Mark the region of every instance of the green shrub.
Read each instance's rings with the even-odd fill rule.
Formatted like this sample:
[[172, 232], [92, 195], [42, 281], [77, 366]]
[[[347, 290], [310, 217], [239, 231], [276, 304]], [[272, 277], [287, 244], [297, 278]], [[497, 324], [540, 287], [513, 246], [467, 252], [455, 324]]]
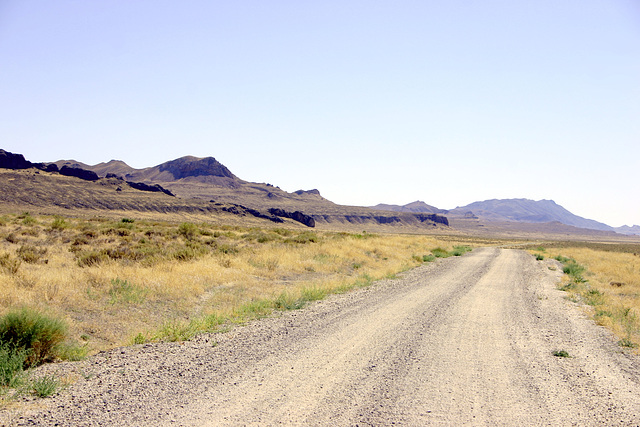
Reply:
[[626, 338], [619, 341], [618, 340], [618, 345], [629, 348], [636, 348], [639, 346], [628, 338]]
[[36, 222], [35, 218], [31, 216], [29, 212], [25, 212], [19, 216], [17, 217], [22, 220], [22, 224], [26, 226], [30, 226], [35, 224]]
[[451, 254], [446, 250], [442, 248], [438, 247], [436, 248], [431, 250], [433, 256], [437, 258], [445, 258], [451, 256]]
[[137, 335], [133, 337], [132, 342], [134, 344], [144, 344], [148, 342], [148, 338], [143, 334], [142, 333], [138, 333]]
[[190, 240], [194, 239], [199, 233], [199, 229], [198, 228], [195, 224], [187, 222], [183, 222], [178, 228], [178, 233], [184, 237], [185, 239]]
[[553, 355], [557, 357], [564, 358], [569, 358], [570, 356], [568, 352], [564, 350], [558, 350], [553, 352]]
[[0, 319], [0, 344], [16, 352], [25, 351], [27, 356], [24, 362], [25, 367], [36, 366], [48, 361], [54, 360], [58, 355], [58, 348], [67, 336], [67, 326], [62, 320], [49, 317], [38, 311], [32, 309], [24, 308], [9, 312]]
[[123, 223], [127, 223], [131, 224], [135, 222], [135, 220], [134, 219], [126, 218], [122, 218], [121, 221]]
[[9, 387], [13, 388], [17, 386], [22, 382], [24, 365], [27, 355], [27, 351], [23, 349], [13, 349], [7, 344], [2, 344], [0, 347], [0, 386]]
[[62, 386], [60, 381], [55, 376], [51, 375], [47, 375], [39, 378], [35, 380], [31, 383], [31, 389], [35, 395], [42, 398], [49, 397], [57, 393]]
[[422, 261], [425, 262], [432, 262], [434, 261], [436, 257], [433, 255], [425, 255], [422, 257]]
[[563, 272], [571, 277], [574, 282], [579, 283], [585, 282], [585, 280], [582, 276], [582, 274], [585, 270], [585, 268], [571, 260], [564, 264]]
[[544, 256], [541, 254], [536, 254], [535, 257], [536, 255], [536, 260], [540, 261], [543, 260], [544, 260]]
[[467, 246], [454, 246], [453, 252], [452, 250], [451, 253], [454, 256], [460, 256], [468, 252], [472, 251], [472, 248]]
[[65, 218], [63, 218], [59, 216], [55, 216], [53, 221], [51, 225], [51, 229], [54, 230], [60, 231], [68, 227], [68, 225], [64, 219]]
[[303, 308], [306, 302], [301, 298], [296, 298], [291, 294], [285, 291], [284, 291], [274, 300], [274, 309], [285, 311], [286, 310], [295, 310]]

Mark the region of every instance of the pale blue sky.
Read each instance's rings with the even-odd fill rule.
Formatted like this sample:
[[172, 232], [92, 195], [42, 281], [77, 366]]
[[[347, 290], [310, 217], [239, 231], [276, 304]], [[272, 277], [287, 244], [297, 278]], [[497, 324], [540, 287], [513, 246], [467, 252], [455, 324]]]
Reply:
[[552, 199], [574, 213], [613, 225], [640, 224], [640, 4], [637, 0], [471, 1], [313, 1], [0, 0], [0, 148], [24, 154], [32, 162], [73, 158], [91, 164], [118, 158], [139, 169], [186, 155], [214, 156], [244, 180], [273, 183], [288, 191], [316, 188], [335, 203], [358, 205], [385, 203], [405, 204], [418, 199], [444, 209], [492, 198]]

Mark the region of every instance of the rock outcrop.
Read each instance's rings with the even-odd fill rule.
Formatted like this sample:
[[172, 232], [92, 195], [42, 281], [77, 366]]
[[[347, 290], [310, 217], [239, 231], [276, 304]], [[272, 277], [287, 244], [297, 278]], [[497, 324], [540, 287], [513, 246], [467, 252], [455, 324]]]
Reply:
[[447, 217], [441, 215], [433, 214], [416, 214], [415, 217], [421, 222], [432, 222], [438, 224], [449, 226], [449, 222], [447, 218]]
[[315, 222], [314, 218], [299, 211], [292, 212], [288, 212], [282, 209], [276, 208], [272, 208], [268, 210], [273, 216], [288, 218], [301, 223], [309, 227], [315, 227]]
[[169, 172], [176, 180], [189, 177], [208, 176], [231, 178], [236, 178], [225, 166], [212, 157], [198, 158], [188, 156], [167, 162], [157, 166], [159, 172]]
[[[175, 196], [171, 191], [164, 188], [158, 184], [154, 184], [152, 185], [140, 182], [126, 181], [129, 186], [135, 189], [142, 191], [157, 192], [161, 192], [170, 196], [175, 197]], [[107, 177], [109, 178], [112, 174], [108, 174]]]
[[16, 154], [0, 149], [0, 167], [8, 169], [27, 169], [33, 167], [33, 164], [25, 159], [23, 155], [19, 154]]
[[13, 153], [0, 149], [0, 168], [16, 170], [34, 168], [45, 171], [50, 172], [58, 172], [58, 168], [55, 164], [33, 163], [25, 159], [22, 154]]
[[66, 166], [62, 166], [58, 172], [62, 175], [69, 176], [79, 178], [88, 181], [96, 181], [100, 178], [95, 172], [79, 168], [75, 168]]

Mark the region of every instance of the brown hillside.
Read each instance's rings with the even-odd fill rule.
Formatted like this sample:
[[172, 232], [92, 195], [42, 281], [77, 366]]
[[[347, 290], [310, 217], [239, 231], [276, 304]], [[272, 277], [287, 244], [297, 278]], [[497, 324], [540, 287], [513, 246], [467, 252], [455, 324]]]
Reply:
[[[293, 215], [294, 210], [287, 208], [284, 213], [273, 214], [273, 208], [282, 209], [282, 204], [265, 204], [259, 196], [255, 196], [256, 204], [260, 203], [261, 209], [239, 203], [225, 201], [233, 198], [232, 189], [201, 184], [205, 191], [217, 190], [215, 199], [189, 198], [172, 197], [160, 192], [139, 191], [128, 185], [122, 178], [102, 178], [96, 181], [88, 181], [33, 169], [18, 170], [0, 169], [0, 211], [5, 212], [28, 211], [36, 213], [53, 213], [67, 215], [119, 215], [182, 220], [187, 218], [205, 221], [240, 223], [244, 225], [280, 226], [287, 224], [301, 226], [312, 224], [325, 229], [351, 229], [355, 226], [360, 232], [363, 228], [380, 231], [398, 229], [416, 230], [435, 229], [436, 221], [447, 221], [442, 217], [399, 213], [393, 214], [362, 208], [341, 206], [330, 203], [315, 203], [319, 196], [313, 192], [294, 193], [298, 203], [288, 202], [287, 207], [304, 206], [305, 210], [299, 215]], [[251, 197], [245, 193], [243, 198], [238, 199], [252, 201]], [[287, 193], [273, 187], [275, 192]], [[195, 189], [200, 188], [196, 182]]]

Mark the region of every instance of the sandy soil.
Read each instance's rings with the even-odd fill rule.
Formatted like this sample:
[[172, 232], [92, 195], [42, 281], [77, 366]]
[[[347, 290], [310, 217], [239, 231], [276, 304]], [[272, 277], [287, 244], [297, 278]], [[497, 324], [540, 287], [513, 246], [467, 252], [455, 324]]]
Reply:
[[[9, 425], [327, 425], [599, 425], [640, 425], [640, 357], [622, 351], [608, 332], [590, 321], [555, 288], [559, 273], [548, 268], [550, 261], [538, 262], [522, 251], [486, 247], [461, 257], [440, 260], [360, 291], [332, 297], [301, 310], [258, 321], [224, 334], [202, 336], [193, 342], [128, 347], [102, 353], [86, 361], [46, 366], [41, 372], [57, 371], [62, 375], [76, 376], [78, 380], [56, 397], [28, 403], [29, 410], [2, 412], [0, 420]], [[554, 350], [567, 350], [571, 358], [554, 357]]]

